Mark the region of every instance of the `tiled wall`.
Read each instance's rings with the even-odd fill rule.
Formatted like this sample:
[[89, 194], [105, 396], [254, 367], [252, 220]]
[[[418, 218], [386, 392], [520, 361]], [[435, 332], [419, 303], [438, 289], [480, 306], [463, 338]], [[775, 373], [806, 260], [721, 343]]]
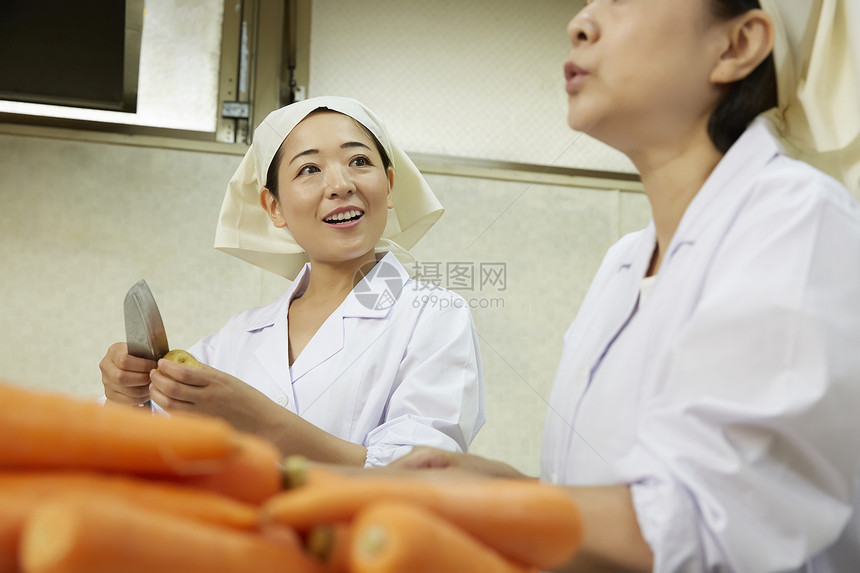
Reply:
[[[0, 379], [96, 398], [102, 391], [98, 364], [110, 343], [124, 338], [122, 304], [125, 292], [137, 279], [146, 278], [158, 301], [172, 347], [185, 347], [218, 328], [235, 312], [276, 299], [287, 286], [287, 282], [211, 248], [215, 223], [227, 181], [240, 160], [239, 156], [3, 135], [0, 146]], [[473, 311], [481, 342], [487, 386], [489, 421], [475, 442], [475, 452], [507, 460], [528, 473], [536, 473], [547, 398], [560, 352], [561, 336], [572, 319], [605, 250], [624, 231], [645, 225], [648, 207], [643, 195], [431, 174], [427, 178], [448, 210], [414, 252], [426, 271], [431, 263], [474, 263], [477, 278], [473, 289], [458, 291], [477, 306]], [[506, 282], [481, 285], [477, 274], [481, 263], [504, 265]]]
[[376, 0], [349, 4], [339, 0], [312, 0], [309, 95], [349, 95], [375, 110], [385, 110], [381, 117], [402, 147], [415, 152], [605, 170], [635, 172], [626, 156], [585, 135], [571, 131], [566, 125], [567, 95], [564, 89], [563, 64], [572, 49], [565, 28], [585, 0], [542, 0], [538, 3], [515, 0]]

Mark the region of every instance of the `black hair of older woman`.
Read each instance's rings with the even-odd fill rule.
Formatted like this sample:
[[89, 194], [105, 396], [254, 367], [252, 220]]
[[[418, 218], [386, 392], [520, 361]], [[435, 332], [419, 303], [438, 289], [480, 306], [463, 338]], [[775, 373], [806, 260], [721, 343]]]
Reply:
[[[708, 130], [710, 138], [717, 149], [722, 153], [726, 153], [756, 116], [778, 104], [777, 86], [774, 59], [772, 53], [747, 77], [731, 85], [725, 97], [714, 111], [709, 119]], [[708, 0], [713, 17], [723, 20], [730, 19], [754, 9], [761, 9], [758, 0]]]
[[[272, 194], [277, 199], [279, 199], [278, 180], [277, 176], [284, 151], [283, 145], [277, 151], [270, 164], [266, 174], [266, 182], [265, 186]], [[386, 172], [391, 164], [391, 161], [381, 143], [369, 129], [353, 118], [353, 120], [372, 140], [382, 159], [383, 167]], [[322, 107], [309, 113], [306, 117], [323, 112], [332, 111], [326, 108]]]

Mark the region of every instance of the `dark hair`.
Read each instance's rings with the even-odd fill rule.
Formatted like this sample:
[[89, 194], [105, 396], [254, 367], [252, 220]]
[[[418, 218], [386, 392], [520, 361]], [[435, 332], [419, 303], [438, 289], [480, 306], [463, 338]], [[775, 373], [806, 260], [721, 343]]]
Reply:
[[[270, 164], [266, 174], [266, 182], [265, 186], [272, 194], [277, 199], [279, 199], [278, 180], [278, 172], [284, 153], [283, 143], [277, 151]], [[372, 140], [381, 157], [383, 167], [386, 172], [390, 166], [391, 162], [384, 148], [380, 142], [368, 128], [353, 118], [351, 118]], [[306, 117], [322, 112], [330, 112], [341, 113], [322, 107], [321, 107], [309, 113]]]
[[[745, 78], [729, 86], [727, 94], [710, 116], [708, 124], [708, 133], [714, 145], [721, 153], [725, 153], [737, 140], [756, 116], [778, 104], [777, 84], [774, 60], [772, 53]], [[727, 20], [754, 9], [761, 9], [758, 0], [709, 0], [712, 16], [722, 20]]]

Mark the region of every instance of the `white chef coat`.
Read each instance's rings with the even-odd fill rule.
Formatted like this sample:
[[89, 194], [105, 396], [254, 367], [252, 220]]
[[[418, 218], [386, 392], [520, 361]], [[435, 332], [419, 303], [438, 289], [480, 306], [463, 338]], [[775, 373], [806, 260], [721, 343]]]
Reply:
[[758, 118], [728, 152], [688, 208], [668, 249], [646, 304], [639, 306], [640, 288], [656, 244], [654, 225], [625, 237], [609, 250], [564, 341], [564, 349], [551, 396], [542, 451], [542, 479], [562, 484], [581, 485], [630, 484], [640, 527], [655, 556], [655, 571], [828, 571], [860, 571], [860, 539], [855, 495], [860, 438], [860, 208], [839, 183], [783, 153], [766, 120]]
[[304, 292], [310, 277], [311, 267], [307, 263], [287, 292], [275, 303], [236, 314], [220, 331], [199, 341], [188, 350], [200, 361], [243, 380], [285, 408], [327, 432], [367, 448], [366, 466], [384, 465], [409, 452], [414, 444], [465, 452], [485, 421], [485, 403], [479, 345], [469, 308], [462, 297], [450, 291], [413, 281], [391, 252], [386, 254], [331, 314], [290, 367], [288, 352], [288, 309], [291, 300]]

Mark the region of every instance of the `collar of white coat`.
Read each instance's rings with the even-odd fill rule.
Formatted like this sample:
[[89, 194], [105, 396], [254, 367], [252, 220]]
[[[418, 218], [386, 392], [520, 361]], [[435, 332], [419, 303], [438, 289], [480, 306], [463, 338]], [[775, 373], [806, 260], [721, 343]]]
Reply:
[[[400, 296], [403, 289], [409, 288], [410, 280], [408, 273], [392, 252], [377, 253], [377, 263], [373, 268], [352, 290], [339, 308], [343, 317], [374, 318], [384, 318], [389, 313], [391, 306]], [[262, 308], [260, 313], [248, 322], [247, 331], [254, 331], [274, 325], [279, 315], [287, 309], [296, 292], [306, 288], [310, 278], [311, 267], [310, 263], [306, 263], [287, 291], [281, 298], [282, 304]]]
[[377, 263], [371, 270], [353, 289], [349, 294], [342, 305], [342, 317], [377, 318], [383, 318], [387, 316], [394, 303], [399, 299], [404, 289], [410, 288], [410, 279], [407, 271], [392, 252], [388, 252], [383, 255], [377, 253]]
[[[714, 219], [712, 214], [738, 194], [744, 193], [748, 182], [768, 163], [776, 156], [785, 153], [774, 126], [767, 116], [762, 115], [755, 119], [720, 161], [687, 208], [667, 251], [666, 262], [681, 249], [695, 244], [697, 239]], [[620, 261], [619, 271], [627, 269], [644, 273], [643, 264], [648, 265], [656, 242], [656, 232], [653, 219], [648, 227], [642, 231], [643, 235]]]

